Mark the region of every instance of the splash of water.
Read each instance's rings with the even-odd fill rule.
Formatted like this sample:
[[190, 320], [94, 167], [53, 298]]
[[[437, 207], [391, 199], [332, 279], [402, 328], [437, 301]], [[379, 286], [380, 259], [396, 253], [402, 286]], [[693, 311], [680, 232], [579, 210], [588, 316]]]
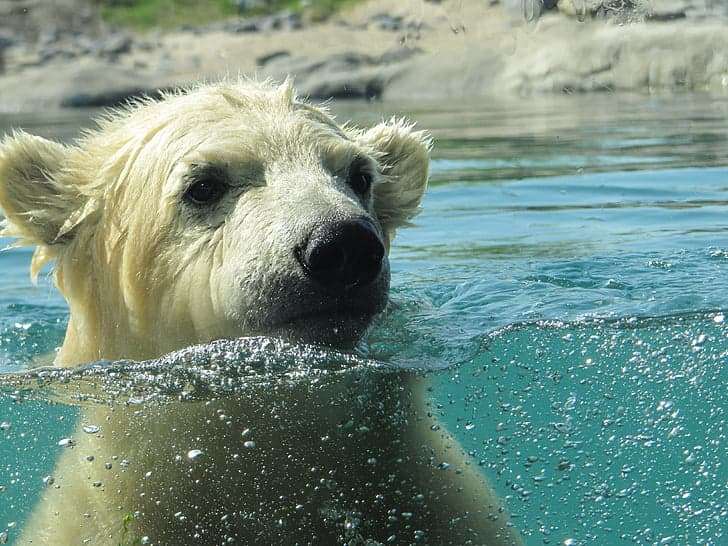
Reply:
[[279, 339], [264, 337], [249, 337], [232, 340], [220, 340], [179, 350], [157, 359], [142, 361], [123, 360], [115, 361], [100, 361], [73, 368], [39, 367], [24, 372], [0, 374], [0, 392], [15, 397], [40, 397], [67, 404], [81, 404], [119, 402], [139, 404], [149, 401], [191, 400], [243, 392], [253, 384], [272, 381], [312, 381], [317, 377], [366, 369], [379, 370], [388, 368], [385, 364], [359, 355], [311, 345], [292, 344]]

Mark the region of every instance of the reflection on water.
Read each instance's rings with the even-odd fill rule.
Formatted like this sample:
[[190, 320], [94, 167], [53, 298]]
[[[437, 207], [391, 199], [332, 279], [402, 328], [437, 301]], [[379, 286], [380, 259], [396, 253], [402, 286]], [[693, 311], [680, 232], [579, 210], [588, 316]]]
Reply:
[[[728, 306], [728, 101], [704, 96], [643, 97], [607, 96], [533, 98], [503, 103], [444, 105], [337, 104], [338, 117], [373, 123], [396, 112], [406, 113], [436, 135], [431, 188], [414, 226], [400, 232], [392, 250], [392, 303], [354, 356], [287, 345], [263, 338], [216, 344], [145, 363], [109, 363], [70, 373], [26, 371], [44, 363], [63, 337], [67, 308], [43, 279], [37, 288], [27, 281], [28, 250], [0, 252], [0, 372], [6, 372], [0, 406], [0, 528], [14, 542], [39, 495], [62, 494], [83, 483], [92, 495], [124, 486], [132, 503], [110, 517], [114, 525], [140, 531], [147, 520], [133, 512], [162, 510], [167, 518], [185, 518], [191, 535], [226, 537], [224, 520], [242, 521], [269, 537], [325, 529], [334, 542], [374, 536], [397, 543], [441, 543], [420, 533], [416, 518], [434, 514], [417, 505], [418, 494], [404, 486], [392, 497], [386, 479], [408, 482], [401, 460], [458, 476], [453, 470], [482, 472], [490, 479], [528, 544], [722, 544], [728, 532], [728, 471], [724, 465], [728, 409], [725, 316]], [[405, 419], [451, 432], [471, 456], [453, 463], [453, 452], [424, 456], [384, 450], [380, 441], [406, 406], [422, 395], [423, 404]], [[299, 500], [264, 496], [263, 506], [241, 510], [234, 500], [199, 510], [203, 493], [194, 484], [206, 476], [221, 486], [238, 472], [249, 473], [252, 491], [269, 491], [295, 482]], [[17, 124], [44, 135], [68, 139], [89, 117], [75, 111], [46, 117], [0, 118], [0, 127]], [[57, 475], [57, 461], [76, 457], [79, 474]], [[140, 449], [150, 438], [163, 438], [167, 451], [144, 454]], [[170, 407], [188, 415], [192, 427], [171, 425]], [[68, 501], [69, 517], [101, 510]], [[348, 453], [344, 468], [334, 468], [336, 447]], [[371, 411], [374, 391], [392, 403]], [[106, 434], [116, 438], [110, 449], [93, 444]], [[372, 383], [397, 386], [398, 398]], [[284, 430], [306, 441], [286, 443]], [[356, 476], [348, 493], [342, 476]], [[98, 403], [114, 399], [117, 413]], [[242, 407], [244, 419], [226, 419]], [[147, 493], [172, 488], [173, 495]], [[283, 404], [284, 399], [316, 402]]]

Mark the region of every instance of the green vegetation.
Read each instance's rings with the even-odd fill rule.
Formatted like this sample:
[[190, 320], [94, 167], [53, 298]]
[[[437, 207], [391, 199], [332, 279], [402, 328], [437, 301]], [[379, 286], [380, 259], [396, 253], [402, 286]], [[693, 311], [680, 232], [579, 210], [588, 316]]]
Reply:
[[362, 0], [262, 0], [257, 7], [240, 11], [234, 0], [96, 0], [104, 20], [113, 25], [142, 30], [157, 28], [168, 29], [184, 25], [201, 25], [229, 17], [262, 15], [277, 12], [285, 9], [300, 13], [310, 20], [315, 21], [323, 20], [344, 6], [351, 5]]
[[338, 11], [344, 8], [358, 3], [362, 3], [363, 0], [311, 0], [307, 1], [295, 0], [290, 0], [286, 2], [284, 1], [278, 2], [282, 7], [278, 9], [283, 9], [287, 8], [296, 11], [302, 12], [312, 21], [322, 21]]
[[140, 538], [132, 538], [130, 535], [130, 526], [134, 521], [135, 517], [133, 513], [129, 513], [124, 516], [122, 523], [122, 531], [121, 540], [117, 546], [141, 546], [142, 542]]
[[99, 0], [102, 18], [112, 25], [134, 28], [140, 30], [151, 29], [157, 27], [166, 29], [188, 24], [203, 24], [236, 14], [236, 9], [230, 0], [210, 0], [202, 2], [197, 0], [131, 0], [125, 1]]

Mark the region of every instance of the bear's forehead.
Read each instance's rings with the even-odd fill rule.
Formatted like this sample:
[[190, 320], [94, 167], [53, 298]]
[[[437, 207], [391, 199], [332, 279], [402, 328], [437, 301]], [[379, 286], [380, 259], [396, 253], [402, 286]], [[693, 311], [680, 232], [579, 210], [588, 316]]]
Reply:
[[199, 127], [190, 132], [183, 130], [168, 137], [180, 152], [176, 160], [185, 163], [217, 163], [230, 164], [255, 162], [264, 168], [265, 164], [280, 163], [299, 164], [303, 162], [326, 163], [347, 163], [355, 156], [366, 155], [358, 144], [335, 125], [327, 124], [306, 117], [302, 118], [294, 113], [288, 117], [282, 117], [278, 123], [260, 123], [245, 115], [217, 121], [205, 127]]
[[[146, 105], [129, 112], [127, 118], [120, 117], [111, 129], [119, 128], [144, 145], [165, 143], [174, 144], [180, 149], [216, 149], [221, 153], [239, 153], [245, 155], [269, 155], [275, 152], [306, 155], [312, 152], [331, 152], [333, 148], [342, 148], [342, 152], [356, 147], [355, 143], [325, 110], [291, 97], [287, 99], [276, 89], [261, 91], [249, 96], [240, 93], [231, 99], [228, 88], [202, 91]], [[103, 126], [100, 132], [105, 133]]]
[[[149, 186], [150, 181], [165, 182], [151, 184], [157, 187], [178, 187], [181, 179], [195, 164], [208, 163], [238, 171], [265, 172], [269, 169], [310, 169], [335, 173], [344, 172], [355, 157], [369, 158], [373, 171], [377, 171], [377, 159], [360, 139], [356, 130], [339, 126], [324, 109], [297, 99], [279, 88], [257, 89], [253, 93], [235, 88], [236, 94], [231, 96], [229, 87], [217, 86], [141, 104], [116, 114], [101, 122], [100, 127], [81, 142], [78, 149], [81, 159], [92, 158], [99, 168], [89, 169], [90, 162], [85, 162], [84, 171], [96, 180], [92, 184], [107, 193], [119, 190], [126, 194], [131, 186]], [[103, 173], [100, 178], [93, 173]]]
[[298, 98], [289, 82], [277, 86], [264, 82], [246, 81], [233, 83], [208, 84], [163, 95], [161, 99], [140, 100], [125, 107], [109, 111], [96, 120], [98, 128], [86, 134], [91, 137], [102, 134], [132, 132], [139, 134], [155, 133], [166, 127], [174, 126], [187, 131], [206, 128], [213, 124], [232, 124], [242, 122], [246, 125], [260, 129], [307, 123], [327, 127], [344, 138], [345, 134], [323, 107], [318, 107]]
[[249, 89], [245, 86], [209, 86], [189, 93], [169, 96], [158, 101], [150, 101], [138, 104], [128, 109], [119, 111], [108, 119], [110, 125], [128, 124], [138, 129], [145, 128], [150, 131], [155, 131], [161, 126], [176, 125], [192, 130], [200, 126], [207, 126], [211, 124], [232, 125], [242, 122], [251, 128], [281, 130], [292, 125], [304, 125], [325, 127], [342, 137], [346, 135], [324, 108], [315, 106], [299, 99], [284, 89], [274, 87]]

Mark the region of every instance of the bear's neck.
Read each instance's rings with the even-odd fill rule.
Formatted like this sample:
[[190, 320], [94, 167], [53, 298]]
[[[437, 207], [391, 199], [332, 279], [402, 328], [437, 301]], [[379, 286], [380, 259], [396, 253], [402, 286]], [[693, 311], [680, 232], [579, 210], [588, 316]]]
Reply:
[[153, 347], [150, 339], [144, 339], [130, 333], [127, 326], [116, 322], [110, 330], [106, 330], [100, 325], [105, 321], [100, 317], [91, 317], [87, 316], [80, 320], [72, 313], [66, 332], [64, 342], [55, 359], [55, 364], [64, 367], [70, 367], [100, 360], [118, 360], [122, 359], [139, 360], [151, 359], [160, 356], [164, 352]]

